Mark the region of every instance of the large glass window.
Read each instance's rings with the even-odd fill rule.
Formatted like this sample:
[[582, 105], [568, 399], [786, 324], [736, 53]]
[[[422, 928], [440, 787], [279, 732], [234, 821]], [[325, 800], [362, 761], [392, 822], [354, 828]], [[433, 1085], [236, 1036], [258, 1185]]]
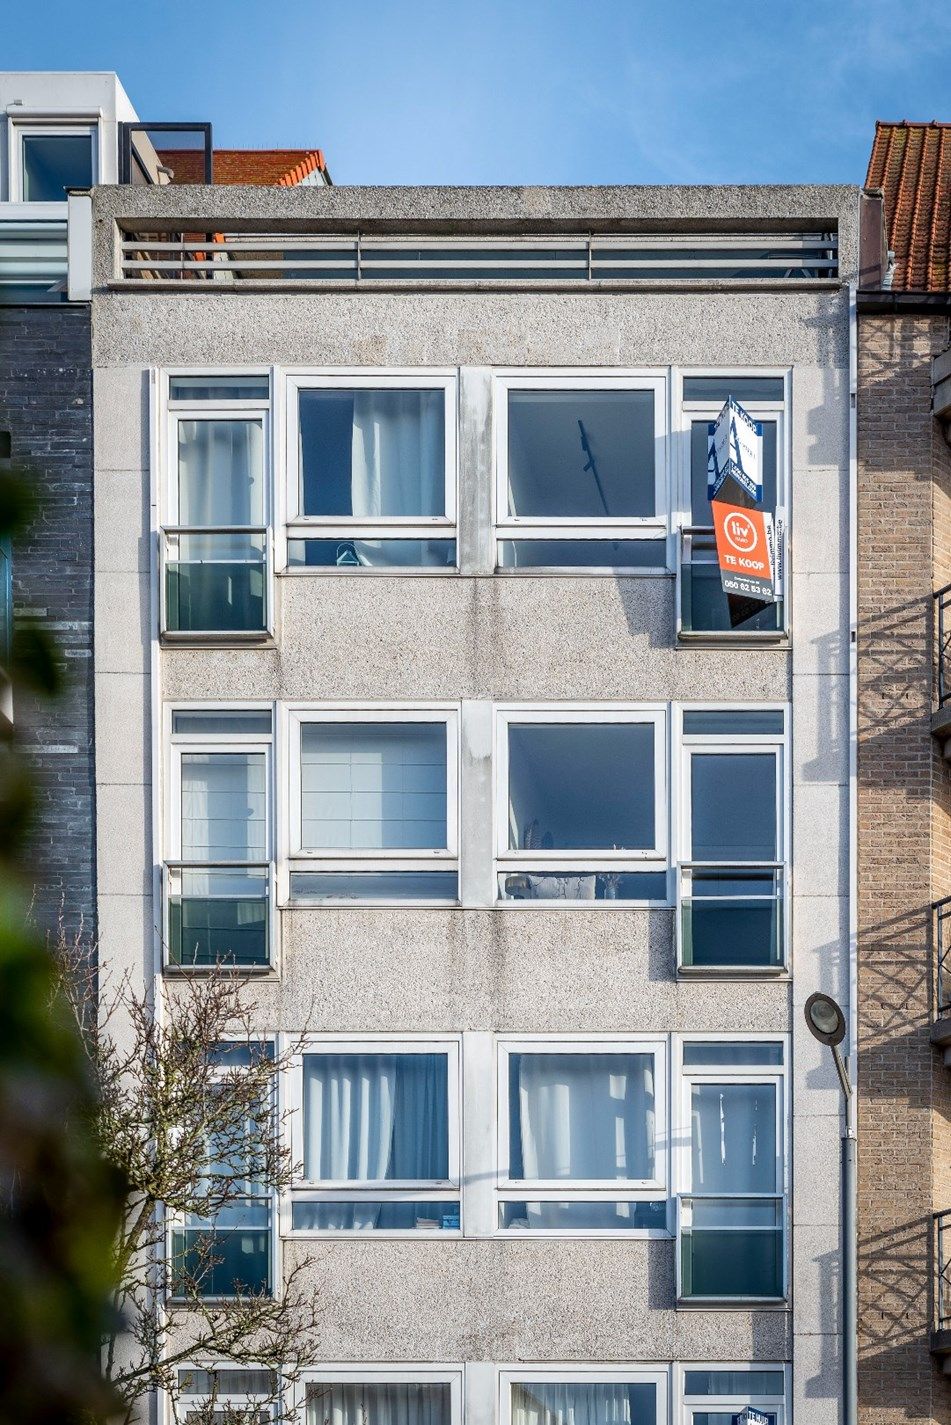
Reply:
[[85, 129], [71, 132], [59, 130], [25, 132], [21, 134], [21, 191], [23, 202], [66, 202], [68, 188], [90, 188], [95, 183], [95, 130]]
[[[658, 715], [540, 713], [530, 716], [504, 714], [499, 728], [503, 757], [498, 814], [499, 830], [500, 894], [503, 899], [665, 899], [663, 879], [666, 792], [662, 754], [662, 721]], [[659, 864], [651, 874], [651, 860]]]
[[664, 488], [663, 383], [659, 381], [565, 376], [549, 378], [499, 378], [496, 384], [498, 563], [503, 568], [575, 567], [627, 570], [664, 567], [666, 519]]
[[341, 570], [455, 567], [455, 541], [451, 529], [455, 516], [455, 427], [450, 399], [455, 385], [448, 377], [393, 378], [355, 378], [291, 383], [291, 418], [296, 438], [293, 481], [289, 494], [288, 566], [292, 568], [335, 568]]
[[705, 1365], [684, 1367], [683, 1372], [683, 1400], [685, 1425], [735, 1425], [751, 1417], [747, 1413], [757, 1412], [752, 1418], [765, 1420], [768, 1425], [782, 1425], [785, 1418], [786, 1369], [781, 1365], [772, 1366], [722, 1367]]
[[500, 1146], [502, 1171], [500, 1226], [506, 1229], [584, 1231], [664, 1228], [663, 1214], [648, 1210], [665, 1197], [662, 1153], [664, 1110], [661, 1055], [658, 1046], [605, 1048], [577, 1045], [503, 1045], [502, 1058], [505, 1097], [500, 1111], [506, 1137]]
[[166, 872], [167, 920], [167, 963], [178, 967], [205, 968], [218, 964], [267, 967], [270, 957], [272, 836], [270, 828], [269, 765], [270, 712], [194, 710], [173, 713], [171, 824]]
[[459, 1192], [456, 1153], [457, 1052], [455, 1046], [397, 1046], [391, 1051], [380, 1046], [343, 1046], [303, 1052], [301, 1063], [300, 1160], [302, 1164], [301, 1190], [295, 1189], [291, 1224], [297, 1231], [442, 1231], [459, 1229]]
[[659, 1412], [660, 1393], [657, 1381], [599, 1381], [593, 1378], [589, 1380], [547, 1381], [536, 1379], [513, 1381], [511, 1386], [510, 1425], [660, 1425], [665, 1416]]
[[325, 1379], [308, 1381], [306, 1388], [306, 1425], [458, 1425], [460, 1389], [458, 1382], [447, 1379], [411, 1379], [406, 1371], [403, 1379], [389, 1380], [370, 1377], [363, 1379]]

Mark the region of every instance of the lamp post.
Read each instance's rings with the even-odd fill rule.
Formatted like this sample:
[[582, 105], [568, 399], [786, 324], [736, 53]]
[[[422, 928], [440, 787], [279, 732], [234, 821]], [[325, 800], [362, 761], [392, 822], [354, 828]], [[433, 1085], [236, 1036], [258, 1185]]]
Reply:
[[856, 1141], [854, 1099], [847, 1063], [839, 1049], [846, 1036], [846, 1022], [842, 1009], [834, 999], [824, 993], [814, 993], [808, 999], [804, 1007], [807, 1027], [815, 1039], [831, 1048], [842, 1090], [845, 1112], [841, 1143], [842, 1244], [841, 1252], [843, 1360], [843, 1425], [857, 1425], [857, 1298]]

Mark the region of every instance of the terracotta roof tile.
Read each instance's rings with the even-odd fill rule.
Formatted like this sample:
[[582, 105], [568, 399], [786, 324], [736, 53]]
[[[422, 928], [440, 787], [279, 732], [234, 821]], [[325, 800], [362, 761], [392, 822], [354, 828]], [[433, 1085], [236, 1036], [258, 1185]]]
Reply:
[[892, 286], [895, 291], [951, 291], [951, 123], [882, 122], [878, 120], [865, 186], [883, 189], [889, 248], [895, 252], [895, 267]]
[[[230, 150], [214, 149], [214, 181], [216, 185], [294, 186], [318, 171], [326, 174], [326, 164], [321, 150]], [[159, 153], [163, 163], [173, 170], [175, 183], [203, 183], [203, 155], [199, 150], [163, 149]]]

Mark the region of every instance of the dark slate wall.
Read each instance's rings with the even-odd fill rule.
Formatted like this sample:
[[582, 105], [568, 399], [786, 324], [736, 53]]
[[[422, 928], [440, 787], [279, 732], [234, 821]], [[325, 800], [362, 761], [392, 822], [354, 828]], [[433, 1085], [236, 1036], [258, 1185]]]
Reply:
[[34, 894], [36, 915], [43, 926], [54, 926], [62, 909], [67, 928], [95, 934], [95, 815], [92, 612], [93, 493], [90, 308], [67, 305], [0, 308], [0, 430], [10, 430], [12, 461], [25, 465], [36, 485], [40, 507], [32, 529], [15, 547], [13, 568], [15, 613], [41, 617], [52, 631], [63, 655], [66, 687], [61, 698], [47, 706], [21, 696], [13, 708], [20, 739], [36, 769], [39, 782], [39, 814], [36, 832]]

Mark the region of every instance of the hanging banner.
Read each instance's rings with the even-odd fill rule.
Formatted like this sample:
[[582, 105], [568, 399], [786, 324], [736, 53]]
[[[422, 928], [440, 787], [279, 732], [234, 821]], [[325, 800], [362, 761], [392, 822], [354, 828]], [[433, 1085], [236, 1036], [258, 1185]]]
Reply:
[[774, 522], [771, 514], [755, 509], [747, 509], [715, 500], [712, 504], [718, 561], [723, 591], [728, 594], [741, 595], [766, 603], [775, 602], [779, 596]]
[[708, 498], [713, 501], [727, 479], [731, 479], [751, 498], [758, 503], [763, 502], [762, 452], [762, 424], [753, 420], [734, 399], [728, 398], [715, 423], [708, 424]]

